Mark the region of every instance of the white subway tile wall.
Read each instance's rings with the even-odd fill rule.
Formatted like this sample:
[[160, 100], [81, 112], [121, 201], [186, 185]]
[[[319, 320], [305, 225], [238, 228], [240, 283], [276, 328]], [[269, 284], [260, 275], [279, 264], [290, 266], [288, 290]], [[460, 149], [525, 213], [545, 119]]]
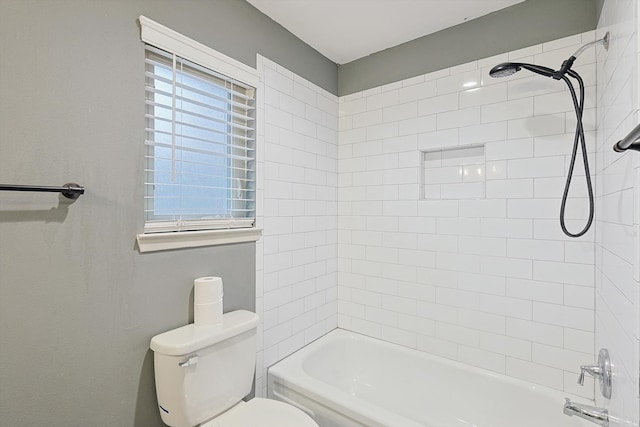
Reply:
[[[640, 425], [639, 387], [640, 345], [640, 277], [633, 274], [640, 266], [640, 156], [637, 152], [615, 153], [611, 147], [640, 122], [638, 83], [640, 68], [640, 30], [640, 12], [637, 0], [605, 1], [598, 27], [598, 37], [610, 30], [611, 42], [608, 52], [599, 51], [597, 66], [598, 89], [597, 140], [596, 163], [597, 167], [595, 256], [596, 262], [595, 288], [596, 292], [596, 325], [595, 348], [608, 347], [613, 366], [613, 388], [611, 400], [605, 399], [596, 391], [596, 402], [610, 411], [612, 426]], [[576, 350], [581, 344], [573, 342], [574, 337], [564, 337], [570, 339]], [[589, 302], [580, 296], [576, 299], [585, 305]], [[571, 251], [589, 250], [586, 248], [572, 248]]]
[[[266, 368], [336, 327], [337, 323], [337, 236], [338, 98], [265, 58], [258, 55], [257, 67], [261, 77], [258, 93], [258, 135], [257, 226], [263, 229], [263, 237], [256, 245], [257, 285], [256, 310], [262, 319], [258, 336], [258, 359], [256, 373], [256, 396], [266, 396]], [[379, 122], [375, 115], [352, 118], [362, 124], [373, 124]], [[352, 148], [365, 157], [375, 152], [367, 145]], [[372, 132], [383, 134], [389, 131], [381, 128]], [[390, 111], [391, 116], [396, 116], [403, 111]], [[383, 253], [371, 253], [373, 257], [383, 257]], [[383, 103], [385, 98], [381, 97], [375, 102]]]
[[[507, 79], [491, 79], [487, 73], [492, 66], [507, 59], [533, 62], [556, 68], [582, 44], [594, 40], [595, 31], [482, 60], [340, 98], [338, 164], [338, 326], [417, 349], [590, 398], [594, 396], [593, 381], [580, 388], [574, 385], [580, 365], [594, 362], [594, 231], [577, 240], [564, 237], [557, 220], [575, 125], [575, 114], [565, 84], [523, 71]], [[576, 68], [586, 77], [587, 93], [585, 124], [589, 153], [595, 153], [595, 47], [578, 58]], [[466, 171], [478, 175], [478, 183], [464, 179], [464, 161], [445, 162], [444, 155], [480, 145], [485, 146], [481, 164]], [[568, 209], [568, 228], [579, 230], [588, 214], [586, 190], [573, 188]], [[573, 186], [584, 187], [584, 174], [578, 165]], [[425, 156], [422, 171], [419, 156]]]
[[[488, 58], [338, 98], [260, 56], [257, 64], [262, 77], [258, 100], [258, 226], [264, 227], [264, 236], [257, 246], [257, 311], [261, 315], [256, 394], [266, 395], [266, 367], [337, 326], [593, 399], [595, 383], [588, 378], [583, 388], [575, 384], [580, 364], [594, 362], [594, 348], [609, 347], [616, 367], [613, 400], [596, 399], [621, 421], [639, 422], [638, 374], [640, 347], [640, 302], [638, 276], [640, 257], [640, 161], [636, 154], [615, 154], [609, 147], [640, 121], [638, 12], [637, 0], [606, 1], [598, 30]], [[556, 66], [583, 44], [603, 35], [606, 30], [613, 31], [610, 52], [594, 47], [581, 55], [575, 66], [587, 83], [585, 127], [597, 198], [596, 228], [577, 240], [564, 237], [558, 223], [560, 199], [571, 151], [575, 118], [566, 88], [559, 82], [522, 72], [507, 79], [489, 79], [488, 70], [501, 61], [518, 60]], [[484, 144], [485, 199], [443, 198], [441, 185], [449, 184], [444, 166], [436, 175], [438, 183], [423, 189], [433, 200], [421, 200], [421, 152], [472, 146]], [[567, 209], [569, 230], [580, 230], [587, 215], [587, 196], [582, 169], [578, 166]]]

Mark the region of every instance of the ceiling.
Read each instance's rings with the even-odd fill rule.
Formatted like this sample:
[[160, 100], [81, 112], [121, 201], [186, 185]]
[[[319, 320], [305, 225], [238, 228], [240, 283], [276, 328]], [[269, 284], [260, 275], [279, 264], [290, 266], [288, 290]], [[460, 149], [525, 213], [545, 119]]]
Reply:
[[518, 3], [525, 0], [246, 0], [251, 4], [292, 33], [331, 60], [339, 64], [344, 64], [354, 60], [397, 45], [465, 22]]

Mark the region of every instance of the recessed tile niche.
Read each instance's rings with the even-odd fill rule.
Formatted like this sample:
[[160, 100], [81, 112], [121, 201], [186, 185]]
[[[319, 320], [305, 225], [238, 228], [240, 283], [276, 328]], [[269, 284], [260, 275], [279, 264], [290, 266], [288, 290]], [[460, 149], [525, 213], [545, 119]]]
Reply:
[[425, 151], [421, 151], [422, 193], [422, 198], [428, 200], [461, 199], [485, 199], [485, 150], [484, 145], [475, 145], [473, 146], [457, 147]]

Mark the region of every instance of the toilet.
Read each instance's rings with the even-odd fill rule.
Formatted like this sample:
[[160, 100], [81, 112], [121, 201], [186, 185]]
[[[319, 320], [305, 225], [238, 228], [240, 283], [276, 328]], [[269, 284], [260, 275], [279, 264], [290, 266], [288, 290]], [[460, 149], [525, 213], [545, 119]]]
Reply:
[[269, 399], [255, 398], [245, 403], [242, 399], [251, 391], [256, 363], [256, 330], [259, 320], [256, 314], [244, 309], [223, 314], [222, 324], [201, 326], [191, 324], [154, 336], [149, 347], [154, 351], [154, 364], [156, 388], [159, 410], [164, 423], [172, 427], [318, 427], [314, 420], [301, 410], [285, 403]]

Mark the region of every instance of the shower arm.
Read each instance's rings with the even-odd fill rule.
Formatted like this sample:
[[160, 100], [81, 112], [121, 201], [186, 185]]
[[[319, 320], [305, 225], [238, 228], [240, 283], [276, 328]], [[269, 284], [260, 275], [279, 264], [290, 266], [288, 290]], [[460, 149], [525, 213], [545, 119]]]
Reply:
[[609, 32], [606, 32], [603, 38], [594, 41], [586, 44], [580, 47], [571, 57], [576, 58], [581, 54], [587, 49], [590, 47], [595, 45], [602, 44], [606, 51], [607, 49], [608, 51], [609, 43]]
[[604, 36], [603, 38], [596, 40], [586, 44], [575, 51], [577, 52], [572, 55], [575, 59], [576, 58], [582, 54], [582, 52], [583, 52], [592, 46], [594, 46], [601, 43], [605, 50], [609, 50], [609, 31], [607, 31]]
[[552, 77], [556, 80], [560, 80], [572, 67], [574, 62], [580, 54], [590, 47], [595, 45], [602, 44], [606, 50], [608, 50], [609, 42], [609, 32], [607, 32], [603, 38], [588, 43], [580, 47], [573, 55], [563, 62], [559, 70], [553, 73]]

